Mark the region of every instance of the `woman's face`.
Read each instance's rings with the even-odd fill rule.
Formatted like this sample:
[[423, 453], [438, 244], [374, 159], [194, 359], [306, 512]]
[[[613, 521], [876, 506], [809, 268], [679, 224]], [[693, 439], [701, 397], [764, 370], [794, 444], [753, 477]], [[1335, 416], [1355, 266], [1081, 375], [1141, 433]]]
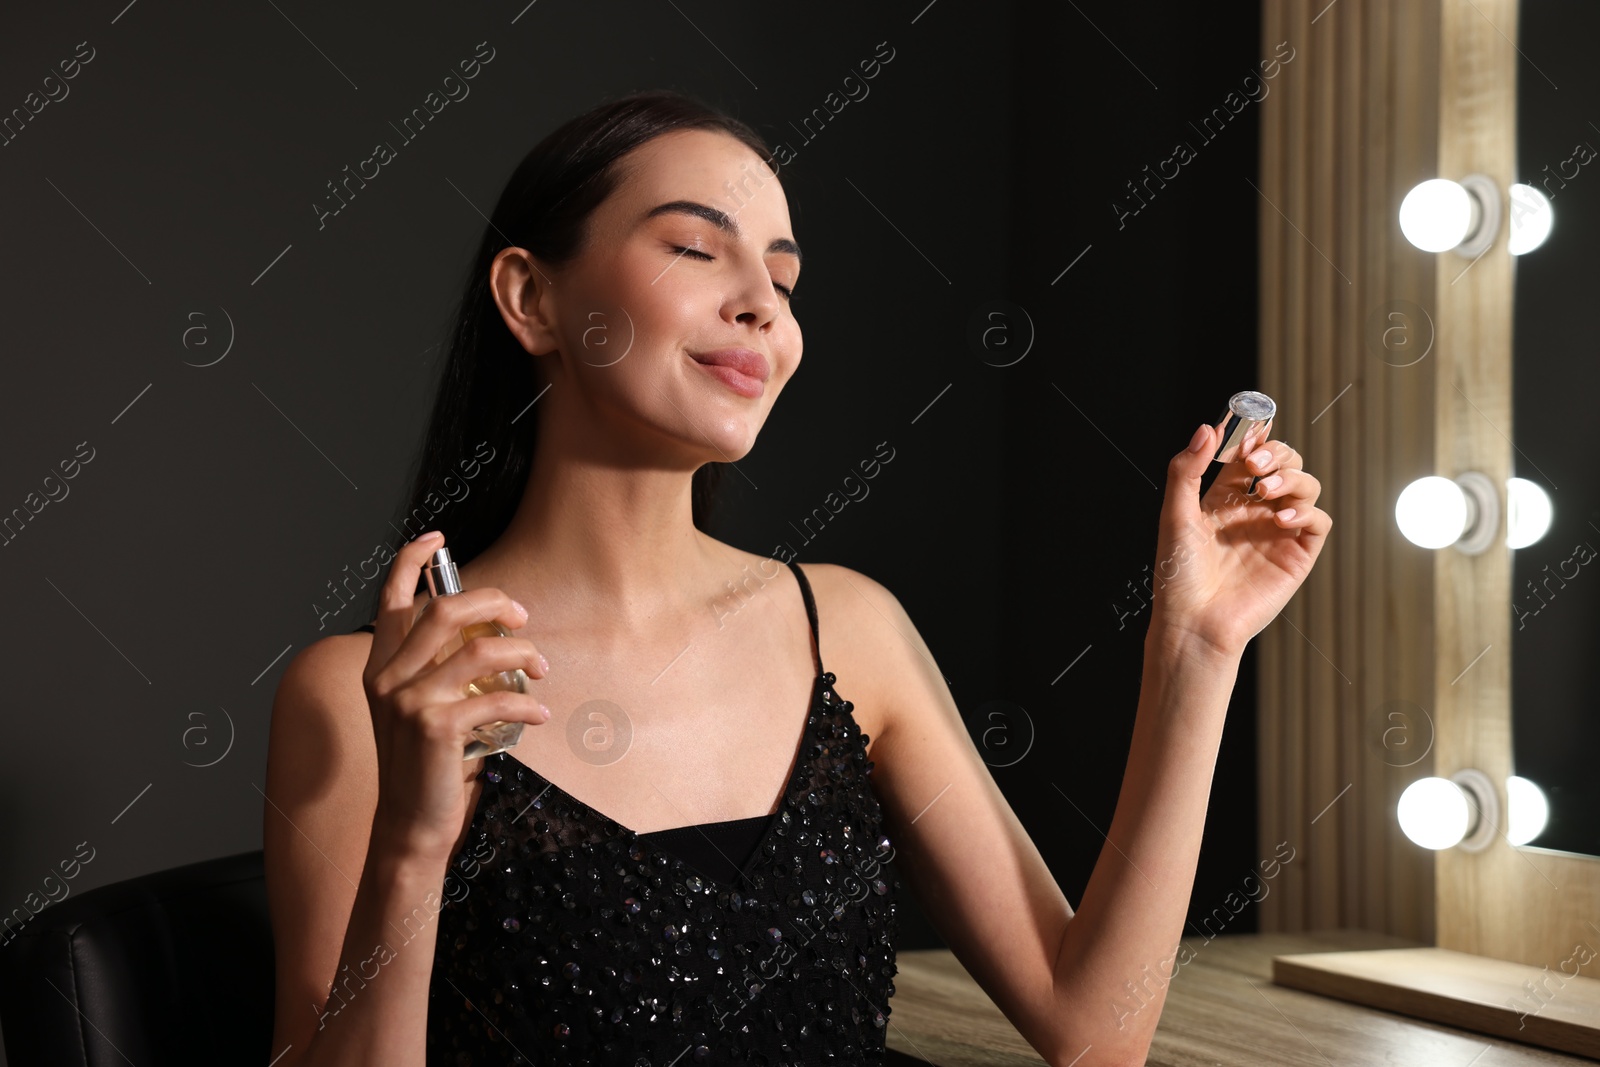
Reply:
[[[536, 355], [552, 388], [546, 401], [561, 432], [583, 434], [605, 451], [642, 445], [654, 454], [666, 447], [689, 469], [707, 461], [733, 461], [748, 453], [777, 396], [801, 362], [802, 336], [785, 291], [794, 289], [801, 267], [782, 187], [758, 154], [728, 134], [683, 129], [656, 137], [623, 157], [621, 183], [589, 218], [583, 249], [573, 261], [555, 272], [541, 263], [532, 278], [540, 313], [523, 322], [523, 346]], [[725, 359], [754, 374], [708, 369], [708, 355], [733, 350]]]

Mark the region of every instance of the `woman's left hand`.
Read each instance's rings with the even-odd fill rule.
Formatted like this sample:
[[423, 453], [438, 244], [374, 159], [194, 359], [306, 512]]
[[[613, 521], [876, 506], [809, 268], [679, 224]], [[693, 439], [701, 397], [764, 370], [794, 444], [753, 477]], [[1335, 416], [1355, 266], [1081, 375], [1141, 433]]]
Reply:
[[[1308, 575], [1331, 529], [1331, 516], [1315, 506], [1321, 483], [1303, 469], [1300, 453], [1280, 441], [1265, 441], [1224, 466], [1202, 500], [1198, 488], [1220, 444], [1223, 424], [1199, 427], [1190, 446], [1171, 459], [1159, 527], [1151, 628], [1163, 638], [1196, 638], [1224, 654], [1235, 655], [1280, 612]], [[1255, 475], [1262, 476], [1253, 494], [1245, 491]]]

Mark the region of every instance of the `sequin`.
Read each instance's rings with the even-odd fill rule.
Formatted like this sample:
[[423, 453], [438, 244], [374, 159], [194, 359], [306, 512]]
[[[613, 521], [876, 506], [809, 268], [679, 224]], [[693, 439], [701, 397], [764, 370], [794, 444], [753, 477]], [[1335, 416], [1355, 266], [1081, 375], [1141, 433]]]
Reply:
[[[581, 803], [505, 753], [485, 758], [483, 785], [462, 854], [494, 846], [496, 859], [460, 875], [471, 891], [441, 908], [427, 1019], [426, 1064], [458, 1067], [698, 1063], [763, 1064], [882, 1063], [894, 984], [898, 874], [869, 775], [868, 739], [820, 662], [794, 773], [777, 812], [738, 879], [721, 881]], [[805, 575], [791, 563], [803, 593], [815, 643], [815, 605]]]

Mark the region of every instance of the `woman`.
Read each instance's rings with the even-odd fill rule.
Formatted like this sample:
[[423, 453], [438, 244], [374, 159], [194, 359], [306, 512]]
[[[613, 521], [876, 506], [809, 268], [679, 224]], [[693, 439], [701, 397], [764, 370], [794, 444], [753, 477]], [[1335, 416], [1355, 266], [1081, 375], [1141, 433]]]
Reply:
[[[1107, 1008], [1125, 984], [1170, 966], [1183, 925], [1224, 715], [1244, 645], [1277, 614], [1309, 572], [1332, 524], [1297, 453], [1277, 441], [1224, 468], [1203, 501], [1198, 490], [1222, 428], [1202, 425], [1171, 461], [1158, 533], [1158, 570], [1133, 741], [1114, 821], [1076, 916], [979, 758], [929, 651], [893, 594], [842, 565], [776, 563], [703, 534], [715, 472], [745, 455], [801, 358], [801, 332], [790, 304], [802, 261], [768, 147], [746, 126], [676, 93], [642, 93], [602, 104], [536, 146], [507, 183], [474, 261], [412, 500], [415, 515], [460, 471], [472, 490], [440, 513], [466, 594], [432, 601], [417, 592], [423, 567], [446, 538], [420, 535], [396, 553], [369, 628], [320, 640], [294, 658], [278, 687], [271, 730], [264, 846], [277, 952], [276, 1062], [280, 1067], [360, 1064], [878, 1062], [885, 1045], [900, 872], [953, 952], [1050, 1064], [1142, 1063], [1161, 1009], [1119, 1017]], [[497, 719], [531, 725], [511, 751], [463, 761], [470, 730]], [[470, 679], [520, 666], [531, 692], [464, 696]], [[464, 625], [489, 619], [513, 631], [435, 659]]]

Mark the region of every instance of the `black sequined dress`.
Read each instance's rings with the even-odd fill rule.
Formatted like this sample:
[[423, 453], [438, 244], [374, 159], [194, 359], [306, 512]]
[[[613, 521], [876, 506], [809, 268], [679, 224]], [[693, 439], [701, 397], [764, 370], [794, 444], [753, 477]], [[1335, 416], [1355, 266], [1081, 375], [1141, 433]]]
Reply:
[[429, 997], [426, 1062], [432, 1067], [715, 1064], [790, 1065], [881, 1063], [894, 986], [897, 897], [901, 887], [870, 779], [867, 740], [819, 659], [815, 602], [803, 571], [790, 562], [805, 600], [817, 668], [806, 722], [779, 810], [771, 816], [638, 834], [573, 797], [505, 752], [484, 759], [483, 786], [464, 845], [447, 876]]

